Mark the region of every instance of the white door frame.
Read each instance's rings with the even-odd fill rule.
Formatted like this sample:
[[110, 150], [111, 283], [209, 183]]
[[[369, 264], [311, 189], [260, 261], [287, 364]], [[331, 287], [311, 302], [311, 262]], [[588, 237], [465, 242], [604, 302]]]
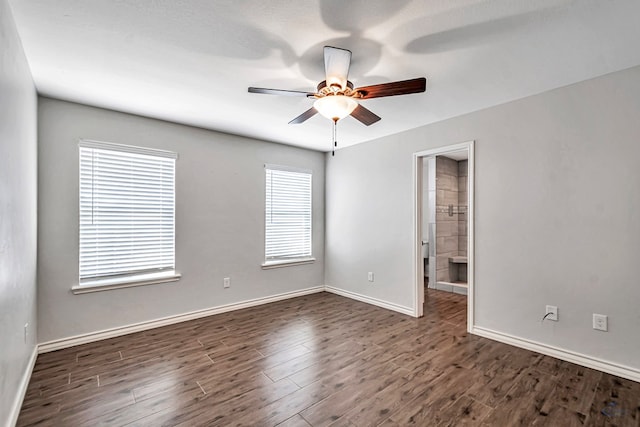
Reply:
[[[471, 332], [474, 326], [475, 264], [474, 240], [475, 234], [475, 211], [474, 207], [475, 189], [474, 180], [475, 176], [474, 141], [469, 141], [414, 153], [413, 158], [414, 204], [414, 257], [413, 264], [415, 281], [414, 294], [414, 317], [423, 317], [424, 285], [422, 242], [422, 163], [425, 158], [464, 150], [468, 150], [468, 209], [467, 278], [468, 282], [467, 303], [467, 331]], [[430, 241], [430, 245], [436, 243]]]

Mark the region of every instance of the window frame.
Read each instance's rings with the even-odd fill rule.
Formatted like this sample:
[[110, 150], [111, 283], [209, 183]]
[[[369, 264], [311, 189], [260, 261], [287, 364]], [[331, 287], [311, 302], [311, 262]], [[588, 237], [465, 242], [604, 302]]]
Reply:
[[[137, 286], [171, 282], [179, 280], [181, 275], [176, 269], [176, 253], [175, 236], [176, 214], [175, 204], [176, 196], [176, 165], [178, 154], [170, 151], [85, 139], [80, 139], [78, 145], [78, 205], [79, 209], [78, 214], [78, 283], [71, 289], [74, 294], [79, 294]], [[82, 211], [83, 207], [82, 196], [82, 155], [83, 149], [94, 149], [110, 151], [118, 153], [124, 153], [123, 160], [127, 154], [149, 156], [174, 160], [173, 167], [172, 183], [173, 187], [172, 226], [172, 244], [173, 253], [172, 266], [160, 269], [134, 270], [122, 274], [100, 275], [93, 277], [81, 278], [81, 252], [80, 242], [82, 238]]]
[[[264, 256], [264, 261], [261, 265], [262, 269], [270, 269], [297, 265], [301, 265], [313, 263], [316, 259], [313, 255], [313, 170], [274, 164], [264, 164], [264, 189], [265, 193], [264, 208]], [[309, 204], [308, 208], [309, 214], [309, 255], [303, 255], [291, 257], [273, 258], [267, 258], [268, 246], [268, 229], [267, 217], [268, 213], [267, 200], [267, 193], [269, 190], [268, 184], [269, 171], [275, 171], [299, 173], [309, 175]]]

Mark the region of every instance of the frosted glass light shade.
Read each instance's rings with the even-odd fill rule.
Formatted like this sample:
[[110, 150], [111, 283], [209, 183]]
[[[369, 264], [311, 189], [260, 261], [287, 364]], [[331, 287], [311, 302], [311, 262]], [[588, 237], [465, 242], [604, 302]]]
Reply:
[[357, 101], [350, 97], [342, 95], [329, 95], [318, 99], [314, 103], [314, 108], [323, 116], [331, 120], [337, 121], [349, 115], [358, 105]]

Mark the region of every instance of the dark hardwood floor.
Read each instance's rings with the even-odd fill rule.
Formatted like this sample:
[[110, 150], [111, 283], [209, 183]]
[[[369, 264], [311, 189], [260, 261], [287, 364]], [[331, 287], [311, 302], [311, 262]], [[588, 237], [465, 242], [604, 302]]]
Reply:
[[640, 426], [640, 384], [466, 333], [466, 296], [431, 290], [427, 291], [424, 319], [417, 319], [327, 293], [316, 294], [196, 320], [40, 355], [36, 364], [18, 422], [19, 426], [45, 425], [52, 426], [227, 426], [232, 425], [279, 426], [441, 426], [481, 425], [486, 426], [535, 425]]

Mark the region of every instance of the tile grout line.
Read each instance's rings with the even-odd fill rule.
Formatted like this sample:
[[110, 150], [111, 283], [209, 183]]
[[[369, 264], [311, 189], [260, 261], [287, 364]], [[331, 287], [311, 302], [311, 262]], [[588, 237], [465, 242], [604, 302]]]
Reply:
[[[261, 374], [265, 376], [267, 378], [273, 383], [277, 382], [276, 381], [263, 371], [261, 371]], [[287, 378], [286, 376], [285, 378]]]
[[588, 423], [592, 417], [592, 412], [591, 410], [594, 404], [598, 389], [600, 386], [601, 381], [603, 380], [604, 374], [600, 371], [600, 376], [594, 387], [592, 396], [590, 400], [591, 403], [589, 409], [588, 409], [584, 420], [585, 424], [583, 425], [591, 425]]
[[[304, 388], [303, 386], [297, 383], [292, 379], [289, 377], [284, 377], [287, 379], [295, 385], [300, 389]], [[312, 382], [311, 384], [313, 384]]]
[[303, 410], [302, 410], [297, 413], [298, 417], [299, 416], [310, 426], [312, 425], [309, 420], [306, 419], [302, 414]]
[[196, 381], [196, 383], [199, 387], [205, 396], [207, 394], [203, 387], [202, 387], [198, 381]]

